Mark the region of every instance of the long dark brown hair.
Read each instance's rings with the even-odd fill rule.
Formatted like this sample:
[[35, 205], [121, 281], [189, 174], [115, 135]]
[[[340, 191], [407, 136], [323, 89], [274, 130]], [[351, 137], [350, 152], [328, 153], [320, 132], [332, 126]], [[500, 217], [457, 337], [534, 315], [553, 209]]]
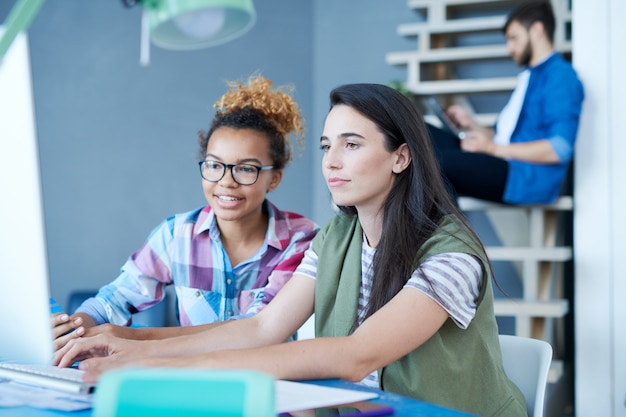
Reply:
[[[453, 214], [470, 232], [470, 238], [477, 244], [482, 247], [479, 239], [472, 231], [447, 191], [443, 181], [428, 131], [416, 106], [407, 98], [392, 88], [377, 84], [349, 84], [334, 89], [330, 95], [331, 107], [341, 104], [349, 106], [373, 122], [384, 135], [386, 149], [392, 153], [403, 144], [407, 144], [411, 157], [411, 164], [397, 176], [383, 207], [383, 220], [382, 233], [373, 261], [373, 280], [371, 294], [365, 318], [370, 316], [383, 306], [403, 288], [415, 269], [416, 255], [423, 244], [437, 230], [439, 221], [446, 215]], [[345, 215], [357, 215], [355, 206], [338, 206]]]

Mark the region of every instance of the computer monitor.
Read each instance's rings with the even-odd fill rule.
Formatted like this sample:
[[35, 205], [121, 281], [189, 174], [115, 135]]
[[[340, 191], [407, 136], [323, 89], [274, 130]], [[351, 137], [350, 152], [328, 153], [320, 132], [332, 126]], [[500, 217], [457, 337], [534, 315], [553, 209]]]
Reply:
[[0, 359], [42, 364], [50, 363], [53, 355], [52, 335], [50, 319], [48, 269], [38, 151], [35, 124], [28, 44], [26, 34], [19, 34], [0, 63], [0, 217], [2, 224], [0, 231], [0, 305], [4, 311], [0, 314]]

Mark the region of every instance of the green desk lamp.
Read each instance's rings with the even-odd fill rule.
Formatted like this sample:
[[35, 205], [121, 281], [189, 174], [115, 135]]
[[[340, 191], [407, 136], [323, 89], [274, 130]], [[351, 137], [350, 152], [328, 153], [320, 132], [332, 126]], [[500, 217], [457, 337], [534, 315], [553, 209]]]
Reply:
[[122, 0], [127, 5], [133, 5], [138, 2], [144, 7], [152, 43], [165, 49], [182, 50], [205, 48], [219, 45], [234, 39], [242, 35], [252, 28], [256, 20], [256, 15], [252, 0]]
[[[121, 0], [128, 7], [140, 3], [144, 8], [144, 16], [142, 24], [150, 36], [151, 40], [154, 44], [163, 48], [177, 50], [186, 50], [204, 48], [218, 45], [234, 39], [242, 35], [251, 29], [256, 20], [256, 14], [252, 0]], [[0, 60], [4, 55], [19, 31], [26, 30], [41, 7], [45, 0], [17, 0], [6, 20], [4, 33], [0, 35]]]

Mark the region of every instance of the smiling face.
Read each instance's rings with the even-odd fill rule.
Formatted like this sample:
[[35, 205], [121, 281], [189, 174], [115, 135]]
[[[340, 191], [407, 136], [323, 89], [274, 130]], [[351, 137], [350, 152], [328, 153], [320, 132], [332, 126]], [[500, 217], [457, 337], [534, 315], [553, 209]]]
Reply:
[[[241, 185], [234, 181], [229, 168], [222, 179], [216, 182], [202, 181], [203, 190], [208, 203], [212, 208], [217, 218], [218, 224], [225, 221], [250, 222], [260, 221], [262, 217], [262, 204], [268, 192], [276, 188], [282, 178], [282, 170], [269, 170], [260, 172], [256, 183], [251, 185]], [[228, 127], [220, 127], [213, 132], [208, 142], [204, 159], [221, 162], [225, 164], [236, 164], [243, 163], [258, 166], [267, 166], [273, 164], [269, 151], [269, 138], [263, 133], [250, 129], [235, 129]]]
[[406, 143], [395, 151], [389, 151], [385, 146], [385, 136], [373, 122], [349, 106], [336, 104], [331, 110], [326, 119], [323, 135], [319, 141], [324, 154], [322, 161], [322, 170], [335, 204], [342, 206], [355, 206], [360, 215], [366, 212], [376, 215], [380, 210], [394, 183], [396, 175], [406, 168], [410, 160]]

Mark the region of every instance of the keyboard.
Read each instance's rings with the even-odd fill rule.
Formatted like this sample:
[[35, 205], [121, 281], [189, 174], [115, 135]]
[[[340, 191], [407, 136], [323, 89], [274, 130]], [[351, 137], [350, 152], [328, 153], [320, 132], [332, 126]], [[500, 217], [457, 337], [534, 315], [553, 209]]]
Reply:
[[0, 362], [0, 378], [4, 378], [23, 383], [40, 386], [76, 394], [88, 394], [94, 392], [95, 386], [82, 380], [82, 374], [85, 372], [75, 368], [61, 368], [50, 365], [20, 364], [21, 363]]

